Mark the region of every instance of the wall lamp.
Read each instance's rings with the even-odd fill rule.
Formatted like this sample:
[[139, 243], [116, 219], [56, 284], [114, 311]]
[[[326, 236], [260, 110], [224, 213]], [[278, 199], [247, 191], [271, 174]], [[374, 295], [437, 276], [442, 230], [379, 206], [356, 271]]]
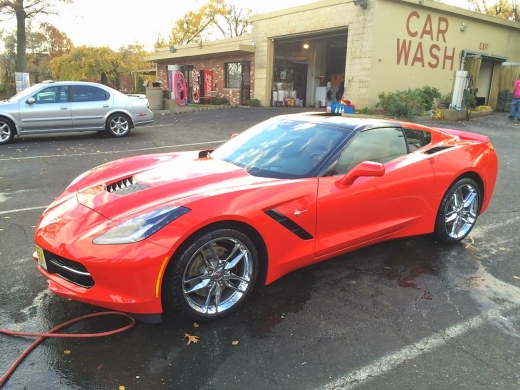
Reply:
[[309, 44], [308, 43], [304, 43], [303, 45], [303, 49], [308, 49], [309, 48]]
[[467, 25], [466, 27], [465, 23], [462, 23], [461, 28], [460, 26], [460, 30], [464, 32], [465, 31], [467, 30]]

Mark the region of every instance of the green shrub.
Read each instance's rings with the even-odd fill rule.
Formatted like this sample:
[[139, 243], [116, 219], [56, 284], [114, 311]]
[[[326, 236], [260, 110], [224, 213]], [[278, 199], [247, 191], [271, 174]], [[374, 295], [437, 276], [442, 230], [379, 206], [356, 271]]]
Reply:
[[162, 90], [163, 98], [164, 99], [169, 99], [170, 97], [170, 91], [168, 90]]
[[227, 98], [223, 96], [221, 97], [219, 97], [215, 99], [216, 104], [221, 105], [228, 104], [229, 102]]
[[439, 99], [441, 96], [440, 92], [437, 88], [433, 87], [425, 86], [423, 88], [419, 89], [417, 89], [421, 104], [425, 111], [426, 110], [430, 110], [433, 108], [435, 99]]
[[409, 103], [402, 101], [395, 101], [390, 103], [388, 107], [384, 110], [386, 114], [395, 118], [407, 119], [411, 119], [417, 112], [414, 107], [412, 107]]
[[247, 102], [246, 102], [248, 106], [253, 107], [260, 107], [261, 103], [260, 105], [260, 100], [256, 99], [249, 99], [251, 100], [247, 100]]
[[387, 93], [380, 93], [378, 96], [380, 100], [376, 105], [376, 107], [381, 107], [386, 114], [391, 115], [390, 110], [395, 111], [395, 107], [403, 107], [403, 104], [409, 107], [409, 109], [415, 112], [423, 112], [423, 107], [421, 103], [421, 95], [418, 89], [414, 90], [408, 89], [399, 91]]
[[367, 115], [371, 115], [373, 114], [373, 110], [369, 107], [365, 107], [358, 110], [357, 109], [357, 114]]

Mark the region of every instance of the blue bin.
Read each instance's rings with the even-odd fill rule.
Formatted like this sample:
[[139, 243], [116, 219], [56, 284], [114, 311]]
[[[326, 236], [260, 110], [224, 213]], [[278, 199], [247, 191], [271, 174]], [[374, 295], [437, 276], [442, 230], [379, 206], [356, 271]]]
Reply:
[[354, 108], [353, 106], [348, 106], [344, 104], [338, 103], [333, 103], [329, 106], [331, 106], [331, 113], [336, 113], [336, 108], [338, 111], [338, 112], [350, 114], [354, 114], [355, 113]]

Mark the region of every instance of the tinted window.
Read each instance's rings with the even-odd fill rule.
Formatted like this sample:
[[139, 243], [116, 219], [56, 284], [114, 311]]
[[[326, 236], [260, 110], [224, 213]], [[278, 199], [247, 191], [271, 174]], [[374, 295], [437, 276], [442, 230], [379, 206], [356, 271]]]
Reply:
[[107, 101], [110, 95], [104, 90], [100, 88], [92, 86], [74, 85], [73, 88], [73, 101], [76, 102], [99, 101]]
[[379, 128], [365, 131], [358, 134], [354, 140], [349, 144], [341, 155], [336, 170], [336, 174], [344, 174], [360, 163], [366, 161], [385, 163], [403, 155], [407, 154], [406, 143], [402, 130], [399, 128]]
[[265, 177], [286, 178], [309, 177], [317, 165], [331, 154], [345, 136], [351, 132], [320, 124], [286, 120], [270, 120], [257, 125], [229, 141], [211, 153], [211, 157], [229, 162], [244, 168], [252, 175]]
[[68, 102], [68, 86], [52, 86], [54, 87], [49, 87], [42, 90], [32, 97], [36, 98], [35, 99], [35, 104], [44, 104], [53, 103]]
[[431, 134], [430, 132], [412, 129], [403, 129], [406, 137], [410, 152], [418, 149], [431, 143]]

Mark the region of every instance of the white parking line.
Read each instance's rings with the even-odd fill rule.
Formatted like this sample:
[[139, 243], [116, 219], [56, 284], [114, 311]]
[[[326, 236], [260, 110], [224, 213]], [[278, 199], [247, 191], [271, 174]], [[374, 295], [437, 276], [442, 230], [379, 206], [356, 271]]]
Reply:
[[424, 338], [421, 340], [383, 357], [357, 370], [347, 374], [323, 386], [321, 389], [342, 390], [352, 389], [361, 385], [396, 368], [398, 366], [406, 362], [414, 359], [425, 353], [429, 352], [448, 343], [452, 339], [479, 327], [485, 323], [487, 319], [503, 316], [506, 311], [520, 307], [517, 305], [511, 304], [507, 304], [498, 309], [494, 309], [465, 321], [454, 325], [429, 337]]
[[108, 151], [99, 152], [79, 153], [70, 154], [48, 155], [31, 156], [21, 157], [16, 157], [4, 158], [0, 159], [0, 161], [12, 161], [16, 160], [37, 159], [42, 158], [61, 157], [84, 156], [93, 155], [108, 154], [112, 154], [134, 152], [171, 148], [203, 145], [227, 142], [227, 140], [220, 140], [218, 141], [210, 141], [204, 142], [183, 144], [164, 146], [157, 146], [145, 148], [123, 150], [117, 151], [112, 150]]
[[10, 214], [18, 212], [29, 211], [33, 210], [44, 209], [48, 207], [49, 206], [37, 206], [35, 207], [25, 208], [9, 210], [5, 211], [0, 211], [0, 215]]

